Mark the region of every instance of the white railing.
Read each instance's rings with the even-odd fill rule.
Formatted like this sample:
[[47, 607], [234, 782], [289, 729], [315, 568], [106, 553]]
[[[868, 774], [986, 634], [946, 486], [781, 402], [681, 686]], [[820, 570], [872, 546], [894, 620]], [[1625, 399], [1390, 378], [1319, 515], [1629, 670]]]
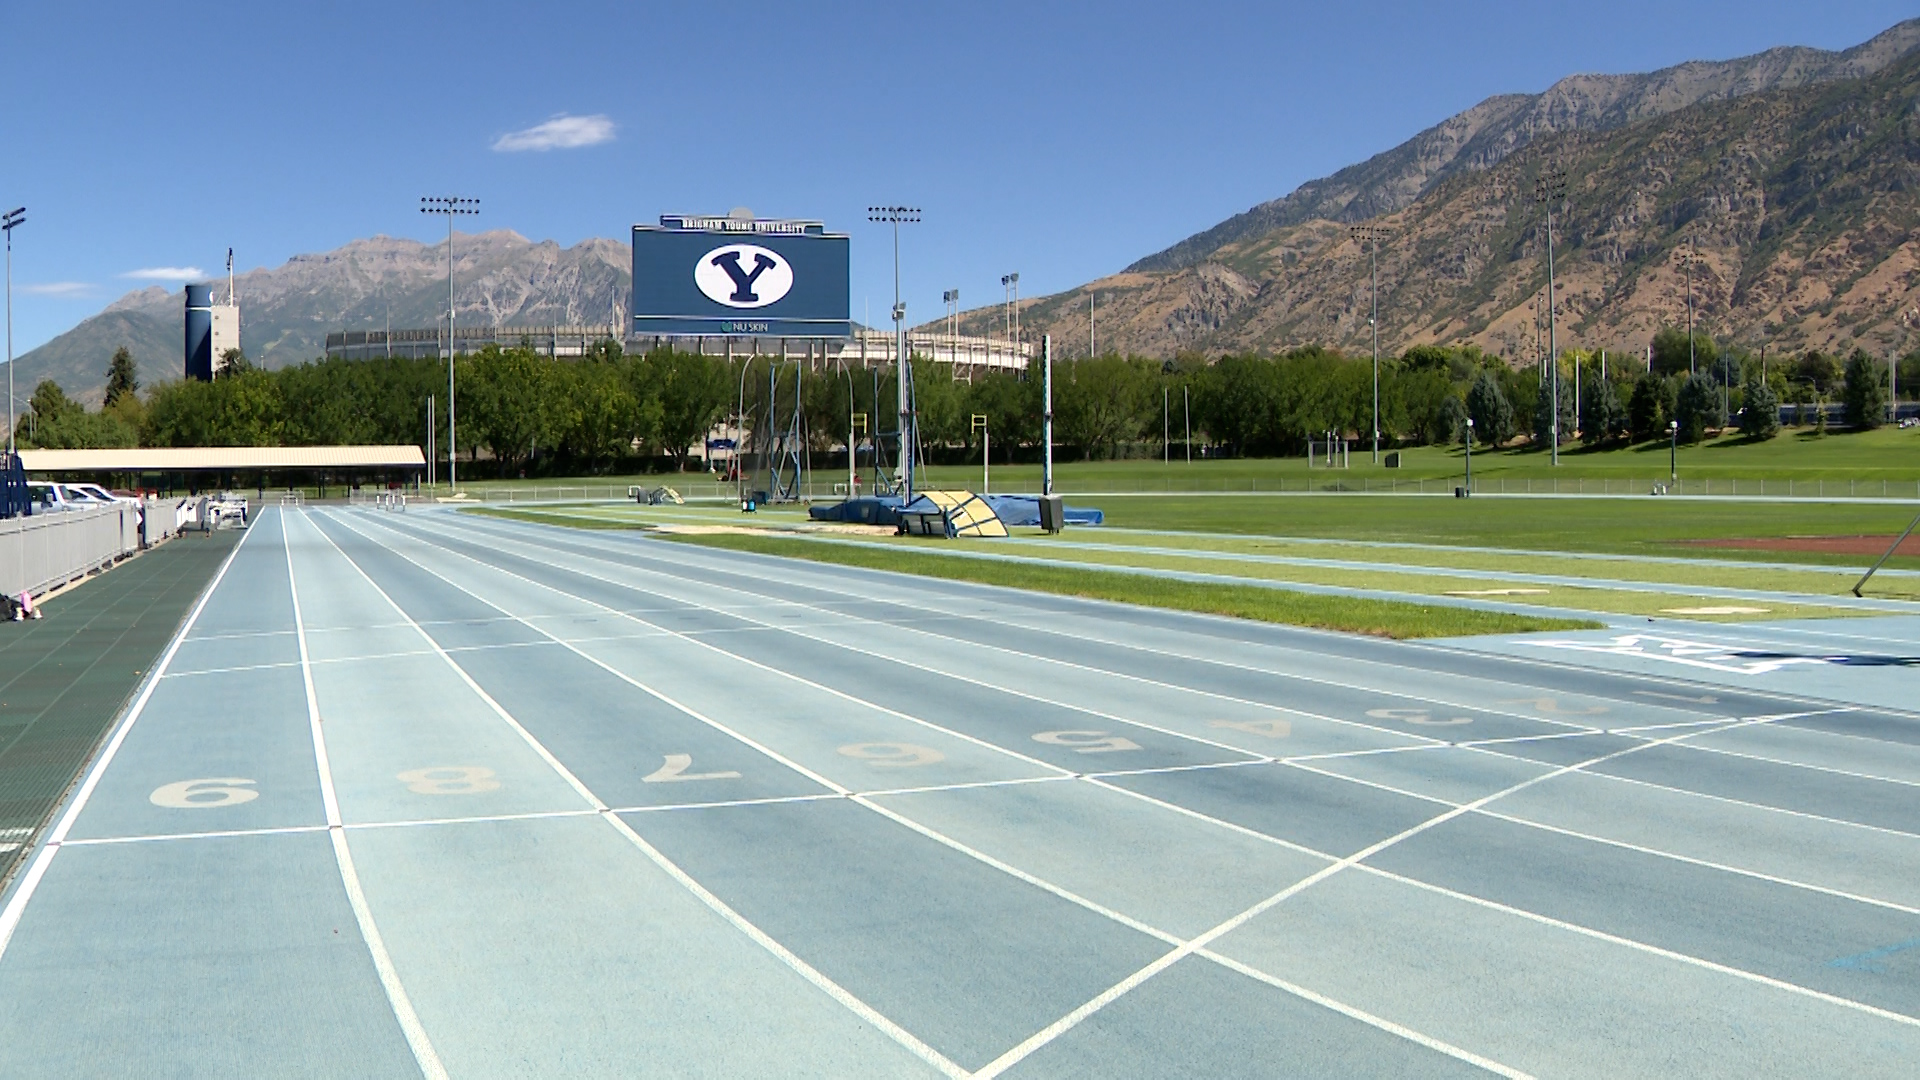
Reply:
[[0, 588], [11, 597], [26, 592], [36, 596], [108, 565], [140, 549], [140, 507], [129, 503], [110, 506], [68, 510], [0, 520]]

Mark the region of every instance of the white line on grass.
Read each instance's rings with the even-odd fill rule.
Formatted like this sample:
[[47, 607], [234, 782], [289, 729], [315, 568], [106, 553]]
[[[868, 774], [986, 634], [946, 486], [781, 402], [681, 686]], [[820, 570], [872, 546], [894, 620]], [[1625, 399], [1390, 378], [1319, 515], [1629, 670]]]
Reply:
[[320, 714], [304, 626], [286, 512], [279, 511], [309, 728], [328, 832], [348, 900], [392, 1010], [422, 1074], [432, 1080], [443, 1080], [447, 1075], [401, 981], [379, 931], [359, 879], [342, 825]]
[[113, 760], [133, 725], [143, 713], [153, 693], [252, 532], [250, 528], [241, 537], [204, 590], [157, 663], [151, 670], [139, 692], [72, 796], [65, 811], [18, 882], [4, 909], [0, 909], [0, 958], [4, 954], [29, 902], [74, 824], [95, 790], [103, 773]]

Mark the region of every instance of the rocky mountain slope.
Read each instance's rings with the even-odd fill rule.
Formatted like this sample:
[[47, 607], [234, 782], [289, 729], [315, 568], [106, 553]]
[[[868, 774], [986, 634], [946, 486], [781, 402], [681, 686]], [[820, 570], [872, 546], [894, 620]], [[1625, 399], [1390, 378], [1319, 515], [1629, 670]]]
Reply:
[[1700, 103], [1875, 74], [1920, 44], [1920, 18], [1902, 22], [1860, 45], [1838, 52], [1790, 46], [1724, 62], [1694, 61], [1646, 74], [1569, 76], [1536, 95], [1512, 94], [1493, 97], [1374, 157], [1319, 180], [1310, 181], [1283, 198], [1264, 203], [1129, 266], [1128, 272], [1170, 271], [1195, 266], [1225, 246], [1253, 239], [1274, 229], [1318, 219], [1355, 222], [1403, 209], [1446, 179], [1459, 173], [1487, 169], [1541, 136], [1567, 132], [1611, 130]]
[[[1381, 343], [1390, 350], [1421, 342], [1469, 342], [1521, 362], [1535, 356], [1534, 303], [1544, 297], [1547, 273], [1544, 209], [1534, 198], [1541, 171], [1560, 167], [1568, 176], [1568, 197], [1556, 217], [1561, 345], [1638, 352], [1659, 325], [1684, 325], [1690, 251], [1697, 324], [1721, 339], [1789, 348], [1904, 348], [1920, 287], [1920, 53], [1913, 50], [1875, 74], [1700, 103], [1607, 130], [1544, 135], [1488, 167], [1457, 170], [1398, 211], [1369, 219], [1391, 233], [1378, 252]], [[1319, 343], [1355, 350], [1370, 347], [1368, 258], [1344, 220], [1311, 217], [1226, 243], [1193, 265], [1173, 270], [1130, 270], [1071, 292], [1022, 303], [1027, 337], [1050, 331], [1068, 356], [1086, 351], [1088, 292], [1098, 295], [1099, 346], [1164, 357], [1185, 349], [1213, 353]], [[986, 308], [962, 320], [971, 332], [1000, 332], [1000, 311]]]
[[[446, 245], [376, 236], [325, 253], [296, 256], [280, 267], [249, 271], [234, 282], [242, 310], [242, 341], [248, 356], [268, 368], [308, 360], [323, 354], [325, 334], [338, 330], [430, 327], [444, 322], [446, 306]], [[535, 243], [508, 230], [456, 236], [456, 307], [461, 325], [611, 325], [624, 318], [630, 292], [630, 252], [626, 244], [598, 237], [564, 249], [552, 241]], [[130, 293], [94, 317], [17, 360], [23, 395], [41, 378], [53, 378], [78, 399], [97, 404], [103, 395], [107, 363], [114, 349], [124, 344], [134, 353], [143, 385], [181, 375], [185, 292], [154, 287]], [[228, 284], [221, 278], [214, 289], [215, 303], [225, 303]]]

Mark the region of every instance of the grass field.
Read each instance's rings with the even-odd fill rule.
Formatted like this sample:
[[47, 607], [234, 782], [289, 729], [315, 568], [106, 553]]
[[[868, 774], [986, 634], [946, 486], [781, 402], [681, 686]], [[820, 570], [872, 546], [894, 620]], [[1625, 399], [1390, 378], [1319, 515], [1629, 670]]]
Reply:
[[949, 558], [927, 551], [904, 550], [892, 545], [819, 544], [784, 537], [735, 534], [679, 535], [670, 539], [706, 546], [1104, 600], [1397, 638], [1437, 637], [1601, 627], [1600, 623], [1532, 615], [1314, 594], [1153, 578], [1109, 571], [987, 562]]

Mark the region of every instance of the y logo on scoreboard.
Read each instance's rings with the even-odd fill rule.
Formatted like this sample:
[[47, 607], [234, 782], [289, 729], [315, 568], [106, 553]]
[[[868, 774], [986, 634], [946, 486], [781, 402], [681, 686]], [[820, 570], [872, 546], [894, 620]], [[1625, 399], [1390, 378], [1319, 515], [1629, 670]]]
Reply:
[[774, 251], [753, 244], [730, 244], [712, 250], [701, 256], [694, 268], [695, 283], [704, 295], [715, 302], [732, 308], [749, 309], [769, 306], [784, 297], [793, 286], [793, 271], [790, 263]]

